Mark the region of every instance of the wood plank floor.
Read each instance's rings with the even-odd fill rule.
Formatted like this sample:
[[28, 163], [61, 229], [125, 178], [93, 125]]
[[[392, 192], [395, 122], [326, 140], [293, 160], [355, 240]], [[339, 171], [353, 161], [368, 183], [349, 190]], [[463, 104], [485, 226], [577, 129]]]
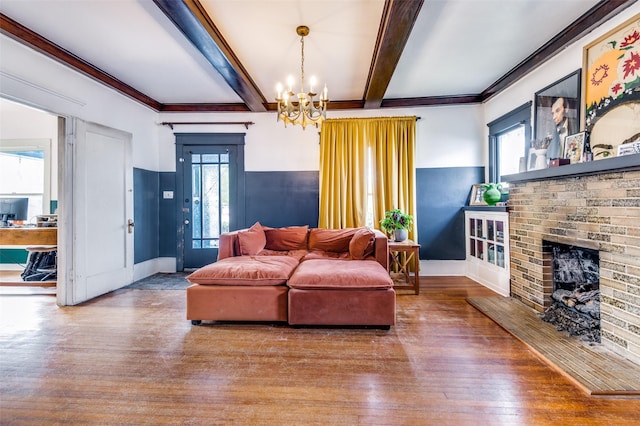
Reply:
[[570, 337], [565, 333], [559, 333], [553, 325], [541, 321], [534, 310], [511, 298], [469, 298], [469, 302], [524, 343], [556, 369], [564, 374], [587, 394], [599, 396], [621, 396], [630, 395], [640, 398], [640, 366], [633, 363], [607, 350], [600, 345], [590, 346]]
[[495, 295], [491, 291], [463, 277], [432, 277], [422, 279], [420, 296], [406, 295], [397, 297], [397, 325], [389, 331], [368, 329], [294, 328], [278, 325], [230, 324], [193, 327], [185, 319], [185, 293], [179, 290], [119, 290], [76, 307], [57, 307], [51, 295], [0, 296], [0, 424], [123, 424], [394, 425], [398, 424], [431, 425], [624, 425], [637, 424], [640, 401], [589, 397], [465, 299]]

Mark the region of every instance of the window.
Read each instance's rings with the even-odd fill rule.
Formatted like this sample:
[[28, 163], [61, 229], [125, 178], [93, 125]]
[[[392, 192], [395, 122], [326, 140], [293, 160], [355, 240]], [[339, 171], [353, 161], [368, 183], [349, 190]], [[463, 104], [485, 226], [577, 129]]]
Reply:
[[48, 214], [50, 210], [50, 152], [51, 140], [3, 140], [0, 149], [0, 197], [24, 197], [29, 199], [28, 214], [29, 220], [35, 223], [35, 215]]
[[528, 156], [529, 142], [531, 139], [531, 102], [521, 106], [488, 124], [489, 130], [489, 182], [500, 182], [500, 176], [526, 171], [526, 167], [521, 171], [521, 163], [526, 164], [526, 159]]

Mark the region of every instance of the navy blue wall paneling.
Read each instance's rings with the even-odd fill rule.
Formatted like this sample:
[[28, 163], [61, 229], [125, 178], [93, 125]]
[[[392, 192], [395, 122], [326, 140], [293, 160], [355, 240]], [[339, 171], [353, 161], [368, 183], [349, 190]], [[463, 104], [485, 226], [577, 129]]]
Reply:
[[246, 225], [249, 226], [258, 221], [263, 225], [273, 227], [278, 227], [298, 225], [308, 225], [312, 227], [317, 227], [319, 206], [319, 171], [289, 171], [287, 172], [246, 172], [245, 176], [246, 194]]
[[135, 224], [134, 235], [134, 263], [138, 263], [159, 257], [159, 238], [158, 234], [159, 224], [159, 176], [157, 172], [134, 168], [134, 220]]
[[[159, 214], [159, 255], [162, 257], [176, 257], [177, 240], [176, 233], [177, 228], [176, 213], [176, 172], [160, 172], [159, 177], [160, 187], [159, 191], [160, 197], [159, 203], [160, 207]], [[164, 199], [162, 195], [164, 191], [172, 191], [174, 196], [172, 199]]]
[[467, 204], [472, 184], [484, 182], [484, 167], [457, 167], [455, 168], [425, 168], [416, 170], [418, 239], [421, 245], [420, 254], [420, 259], [439, 260], [465, 260], [465, 246], [464, 213], [461, 208]]

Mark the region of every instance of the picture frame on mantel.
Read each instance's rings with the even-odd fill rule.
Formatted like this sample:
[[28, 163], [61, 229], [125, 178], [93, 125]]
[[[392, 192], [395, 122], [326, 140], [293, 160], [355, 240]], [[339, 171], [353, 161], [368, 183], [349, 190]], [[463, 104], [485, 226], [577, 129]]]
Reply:
[[542, 139], [546, 137], [551, 137], [551, 141], [548, 147], [547, 154], [547, 159], [564, 158], [564, 144], [566, 136], [579, 132], [580, 118], [581, 68], [547, 86], [534, 94], [534, 139]]
[[581, 132], [576, 134], [570, 135], [565, 138], [564, 151], [564, 158], [570, 160], [570, 164], [574, 164], [582, 162], [582, 159], [584, 151], [585, 143], [587, 136], [587, 132]]
[[640, 56], [640, 15], [636, 15], [587, 45], [583, 48], [583, 98], [584, 106], [583, 129], [589, 131], [590, 145], [595, 160], [616, 156], [617, 147], [640, 132], [640, 68], [637, 61]]
[[480, 184], [475, 184], [471, 186], [471, 191], [469, 203], [470, 206], [488, 206], [488, 203], [484, 200], [483, 196], [486, 189]]

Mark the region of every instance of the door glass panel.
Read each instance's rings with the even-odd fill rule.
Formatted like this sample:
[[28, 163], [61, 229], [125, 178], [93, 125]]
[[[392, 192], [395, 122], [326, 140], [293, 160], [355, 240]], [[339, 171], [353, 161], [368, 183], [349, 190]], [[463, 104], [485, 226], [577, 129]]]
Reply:
[[504, 243], [504, 223], [501, 221], [496, 221], [496, 241], [500, 243]]
[[476, 254], [475, 245], [475, 239], [471, 238], [469, 240], [470, 255], [473, 256], [477, 255]]
[[203, 223], [202, 226], [202, 234], [203, 238], [215, 238], [219, 237], [220, 231], [219, 214], [220, 210], [219, 195], [219, 166], [217, 165], [203, 165], [203, 184], [202, 203], [201, 201]]
[[494, 239], [494, 221], [490, 220], [487, 220], [487, 239], [493, 241]]
[[[229, 195], [230, 191], [228, 154], [192, 154], [192, 192], [191, 213], [193, 248], [200, 248], [205, 249], [218, 247], [220, 234], [229, 231]], [[221, 161], [226, 159], [226, 163]]]
[[481, 219], [477, 219], [476, 222], [476, 236], [480, 238], [483, 238], [484, 236], [483, 229], [483, 220]]
[[[191, 205], [193, 229], [194, 248], [201, 247], [195, 245], [196, 239], [201, 239], [202, 219], [200, 205], [200, 194], [202, 193], [201, 176], [201, 165], [194, 163], [192, 165], [192, 205]], [[201, 156], [198, 155], [198, 161]], [[195, 161], [194, 157], [193, 161]]]
[[468, 220], [470, 221], [469, 225], [470, 235], [472, 236], [476, 236], [475, 230], [476, 232], [475, 223], [475, 219], [471, 218]]
[[500, 245], [498, 245], [497, 248], [497, 265], [500, 267], [504, 268], [505, 266], [505, 260], [504, 251], [504, 247]]
[[484, 254], [483, 245], [483, 241], [479, 240], [477, 240], [476, 243], [477, 253], [477, 257], [480, 259], [484, 260]]
[[490, 244], [492, 243], [488, 244], [488, 262], [494, 264], [495, 262], [495, 248], [494, 244]]

